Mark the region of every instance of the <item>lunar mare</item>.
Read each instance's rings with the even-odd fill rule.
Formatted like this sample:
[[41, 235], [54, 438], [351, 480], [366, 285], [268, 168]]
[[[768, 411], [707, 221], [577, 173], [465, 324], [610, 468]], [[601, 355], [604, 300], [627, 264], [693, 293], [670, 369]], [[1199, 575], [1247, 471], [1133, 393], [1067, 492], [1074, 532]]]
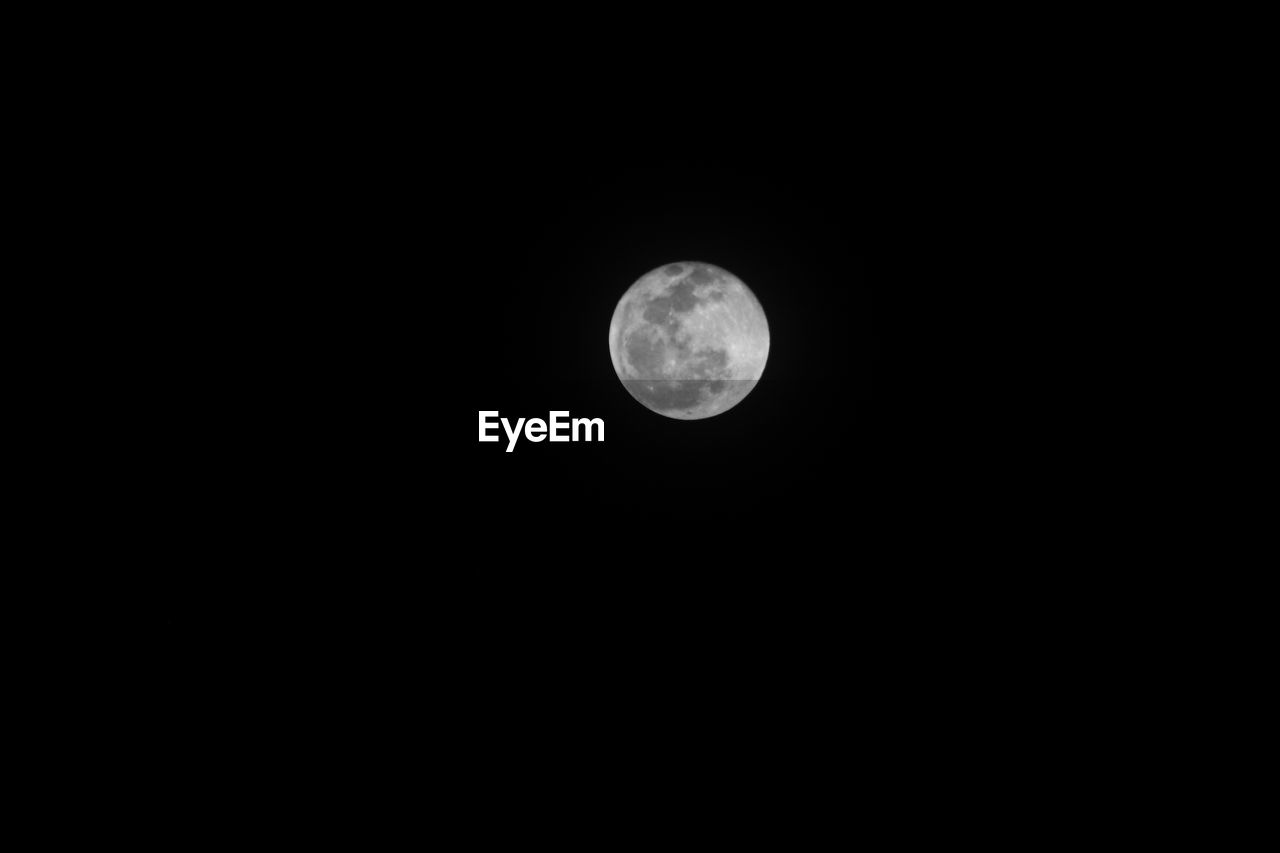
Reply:
[[689, 420], [707, 418], [731, 409], [751, 392], [763, 373], [769, 350], [769, 330], [763, 309], [751, 290], [731, 272], [699, 261], [667, 264], [642, 276], [625, 293], [615, 309], [610, 328], [610, 352], [617, 375], [630, 394], [648, 409], [667, 417]]

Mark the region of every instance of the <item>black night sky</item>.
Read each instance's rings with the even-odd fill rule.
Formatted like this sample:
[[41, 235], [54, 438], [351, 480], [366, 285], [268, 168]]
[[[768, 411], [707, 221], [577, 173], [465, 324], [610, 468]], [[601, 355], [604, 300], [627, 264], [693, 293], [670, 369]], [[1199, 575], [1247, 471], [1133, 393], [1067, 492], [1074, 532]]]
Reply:
[[[418, 606], [431, 625], [530, 625], [570, 611], [606, 631], [649, 615], [688, 630], [720, 630], [706, 615], [736, 601], [723, 618], [840, 631], [835, 612], [902, 578], [881, 568], [910, 543], [944, 541], [918, 524], [934, 493], [935, 425], [949, 417], [910, 376], [919, 354], [916, 318], [938, 284], [916, 262], [944, 251], [922, 237], [921, 218], [938, 215], [921, 145], [871, 108], [847, 75], [780, 78], [777, 86], [728, 74], [702, 87], [565, 88], [560, 81], [508, 79], [438, 90], [413, 102], [399, 88], [262, 119], [279, 123], [262, 144], [225, 146], [187, 189], [208, 197], [206, 243], [183, 254], [201, 273], [192, 304], [210, 341], [185, 387], [211, 389], [179, 414], [211, 435], [195, 464], [223, 535], [202, 533], [211, 564], [239, 566], [250, 589], [229, 612], [285, 613], [323, 621], [336, 611], [306, 602], [344, 602], [335, 615], [416, 631]], [[610, 320], [620, 296], [645, 272], [675, 261], [702, 261], [728, 269], [752, 288], [768, 318], [771, 348], [762, 380], [745, 400], [724, 414], [696, 422], [662, 418], [634, 401], [616, 377], [607, 347]], [[605, 421], [603, 443], [478, 443], [477, 411], [545, 420], [551, 409]]]
[[[888, 377], [903, 366], [888, 317], [902, 317], [903, 277], [903, 215], [915, 204], [899, 158], [887, 158], [885, 132], [839, 87], [787, 93], [747, 88], [699, 92], [669, 103], [619, 97], [608, 104], [515, 89], [436, 106], [440, 113], [398, 114], [367, 138], [336, 137], [352, 147], [343, 170], [317, 182], [327, 156], [290, 160], [277, 189], [251, 213], [279, 256], [299, 258], [265, 273], [271, 285], [243, 284], [256, 309], [246, 320], [262, 358], [241, 396], [269, 414], [255, 452], [274, 451], [268, 480], [299, 491], [322, 517], [344, 512], [375, 529], [432, 522], [431, 536], [460, 542], [480, 560], [508, 564], [554, 556], [580, 570], [653, 557], [635, 538], [663, 540], [653, 547], [720, 571], [775, 559], [817, 568], [844, 560], [846, 536], [881, 532], [919, 457], [905, 432], [904, 406], [914, 390]], [[633, 400], [615, 375], [606, 341], [613, 310], [625, 290], [647, 271], [674, 261], [702, 261], [728, 269], [751, 287], [769, 318], [770, 352], [762, 380], [746, 399], [728, 412], [697, 422], [656, 416]], [[494, 409], [506, 418], [546, 418], [551, 409], [605, 421], [603, 443], [478, 443], [477, 411]], [[341, 553], [376, 552], [391, 540], [375, 536], [348, 541]], [[274, 195], [289, 199], [288, 215], [271, 231]]]
[[[442, 743], [476, 720], [488, 745], [557, 747], [556, 737], [512, 724], [544, 714], [575, 730], [614, 726], [601, 742], [626, 741], [657, 719], [701, 733], [748, 726], [732, 743], [746, 762], [760, 730], [803, 739], [817, 715], [830, 714], [841, 737], [920, 718], [965, 699], [975, 662], [1016, 647], [1058, 591], [1032, 591], [1040, 556], [1070, 538], [1037, 536], [1046, 513], [1031, 489], [1060, 446], [1036, 445], [1037, 425], [1059, 416], [1026, 406], [1028, 395], [1046, 387], [1028, 347], [1009, 345], [1004, 329], [1035, 338], [1052, 313], [1032, 300], [1080, 293], [1038, 278], [1060, 265], [1029, 202], [1049, 197], [1036, 163], [1012, 169], [1002, 196], [990, 176], [1025, 145], [971, 106], [972, 92], [946, 93], [947, 68], [920, 75], [858, 50], [875, 33], [832, 28], [831, 44], [812, 50], [808, 23], [789, 42], [742, 49], [732, 39], [646, 43], [644, 58], [606, 38], [587, 42], [632, 72], [612, 75], [602, 57], [565, 49], [548, 68], [542, 43], [502, 64], [491, 44], [457, 57], [435, 48], [449, 32], [414, 30], [415, 45], [357, 62], [289, 61], [279, 70], [184, 84], [156, 139], [153, 243], [162, 283], [136, 304], [160, 340], [138, 359], [161, 374], [159, 414], [141, 427], [160, 469], [143, 482], [156, 507], [129, 520], [156, 532], [144, 556], [156, 570], [137, 585], [154, 618], [138, 620], [139, 649], [162, 715], [173, 718], [243, 696], [252, 711], [277, 696], [289, 731], [331, 705], [367, 707], [374, 737], [396, 713]], [[643, 273], [678, 261], [703, 261], [731, 271], [752, 289], [767, 315], [771, 348], [761, 381], [737, 407], [703, 421], [665, 419], [634, 401], [615, 374], [607, 342], [617, 301]], [[478, 442], [477, 411], [544, 420], [552, 409], [605, 422], [603, 443]], [[780, 729], [774, 708], [797, 711]], [[828, 743], [798, 747], [825, 756]]]

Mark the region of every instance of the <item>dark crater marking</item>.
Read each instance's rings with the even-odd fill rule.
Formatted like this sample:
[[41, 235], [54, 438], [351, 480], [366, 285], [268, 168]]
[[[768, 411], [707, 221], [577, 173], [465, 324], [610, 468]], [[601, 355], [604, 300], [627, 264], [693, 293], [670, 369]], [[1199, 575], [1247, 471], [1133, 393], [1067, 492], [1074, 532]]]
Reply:
[[704, 265], [696, 265], [685, 281], [695, 284], [710, 284], [715, 280], [716, 276], [709, 268]]

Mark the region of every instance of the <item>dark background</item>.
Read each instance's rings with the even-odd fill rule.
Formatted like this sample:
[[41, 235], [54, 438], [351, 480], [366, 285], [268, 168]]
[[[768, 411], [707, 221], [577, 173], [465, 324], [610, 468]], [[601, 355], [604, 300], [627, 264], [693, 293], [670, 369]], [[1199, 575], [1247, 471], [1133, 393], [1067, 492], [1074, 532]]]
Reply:
[[[340, 74], [285, 88], [253, 83], [223, 121], [197, 109], [174, 137], [195, 140], [174, 159], [172, 195], [201, 204], [198, 229], [175, 217], [172, 257], [198, 281], [171, 306], [191, 319], [165, 329], [196, 356], [174, 379], [184, 401], [164, 411], [156, 431], [194, 437], [177, 443], [168, 482], [199, 493], [198, 509], [173, 501], [165, 511], [173, 540], [197, 551], [197, 567], [162, 581], [221, 636], [247, 647], [319, 648], [330, 661], [350, 645], [381, 648], [390, 662], [420, 653], [442, 668], [547, 680], [532, 658], [565, 671], [686, 673], [692, 687], [712, 668], [723, 679], [772, 666], [781, 679], [811, 674], [858, 645], [864, 667], [886, 666], [951, 611], [958, 591], [981, 598], [1000, 581], [956, 569], [987, 485], [970, 471], [956, 477], [977, 406], [938, 391], [964, 360], [957, 334], [937, 337], [940, 315], [968, 335], [968, 313], [948, 310], [972, 299], [985, 270], [956, 250], [982, 219], [981, 196], [955, 178], [971, 174], [952, 126], [920, 96], [896, 98], [895, 75], [842, 51], [784, 69], [750, 62], [692, 71], [684, 57], [661, 76], [595, 74], [585, 57], [560, 71], [511, 63], [488, 75], [462, 64], [356, 86]], [[759, 385], [734, 409], [701, 422], [666, 419], [637, 404], [614, 375], [607, 328], [619, 298], [646, 271], [685, 259], [730, 269], [753, 289], [770, 321], [770, 357]], [[478, 443], [477, 411], [544, 420], [552, 409], [605, 421], [604, 443]]]
[[[459, 591], [458, 610], [540, 598], [605, 620], [657, 606], [703, 613], [719, 595], [745, 596], [764, 608], [790, 600], [801, 613], [848, 605], [852, 585], [894, 582], [881, 566], [915, 542], [928, 455], [936, 454], [938, 408], [920, 419], [918, 400], [937, 401], [914, 377], [935, 286], [919, 262], [943, 254], [920, 220], [938, 214], [936, 172], [916, 130], [906, 134], [858, 79], [858, 63], [840, 58], [801, 74], [751, 76], [744, 73], [591, 80], [581, 66], [527, 80], [509, 68], [489, 79], [435, 81], [419, 89], [317, 87], [326, 96], [304, 105], [273, 92], [237, 107], [242, 118], [202, 137], [196, 178], [212, 227], [200, 234], [204, 306], [193, 306], [214, 344], [201, 356], [202, 375], [217, 393], [192, 404], [200, 425], [215, 435], [202, 459], [222, 496], [236, 494], [237, 528], [262, 541], [254, 560], [288, 559], [291, 567], [262, 576], [267, 601], [290, 596], [341, 597], [364, 584], [340, 565], [374, 565], [373, 597], [438, 600], [445, 590]], [[734, 410], [687, 423], [660, 416], [635, 403], [614, 374], [606, 338], [621, 294], [646, 271], [679, 260], [705, 261], [728, 269], [753, 288], [770, 322], [770, 355], [761, 382]], [[560, 410], [606, 423], [603, 443], [477, 442], [477, 411], [496, 410], [512, 421]], [[236, 554], [239, 540], [211, 537], [211, 546]]]
[[[1027, 294], [1059, 256], [1032, 251], [1043, 230], [1026, 199], [1045, 196], [1044, 163], [1015, 161], [1027, 135], [1019, 100], [996, 107], [1004, 127], [974, 105], [983, 85], [947, 91], [950, 69], [860, 51], [875, 33], [830, 27], [831, 43], [814, 46], [811, 25], [750, 48], [723, 34], [695, 51], [684, 34], [634, 47], [603, 39], [495, 63], [496, 45], [432, 63], [445, 32], [399, 53], [378, 43], [353, 60], [318, 42], [325, 62], [292, 62], [231, 87], [217, 64], [207, 86], [183, 80], [153, 144], [163, 155], [154, 207], [164, 284], [146, 304], [164, 340], [163, 404], [142, 438], [160, 447], [147, 547], [158, 568], [137, 598], [157, 602], [143, 645], [165, 695], [159, 712], [180, 720], [192, 709], [257, 729], [324, 763], [331, 732], [308, 734], [331, 708], [370, 742], [410, 729], [435, 744], [477, 727], [464, 749], [554, 767], [560, 740], [621, 743], [668, 778], [681, 759], [660, 749], [669, 729], [702, 741], [724, 767], [855, 747], [851, 767], [871, 748], [911, 774], [900, 744], [973, 743], [958, 708], [984, 715], [985, 677], [1019, 691], [1056, 651], [1024, 642], [1076, 580], [1043, 569], [1070, 541], [1075, 515], [1057, 536], [1035, 536], [1044, 509], [1026, 485], [1057, 449], [1024, 438], [1044, 417], [1023, 404], [1040, 378], [1006, 369], [1031, 359], [1003, 333], [1040, 334], [1044, 312]], [[772, 341], [761, 383], [736, 408], [706, 421], [675, 422], [636, 404], [614, 375], [606, 335], [618, 298], [644, 272], [680, 259], [716, 263], [742, 278], [764, 305]], [[515, 420], [561, 410], [606, 422], [604, 443], [479, 443], [474, 429], [482, 408]], [[992, 464], [998, 454], [1013, 459], [1021, 480]], [[996, 726], [1038, 697], [992, 714]], [[1012, 173], [997, 188], [992, 160]], [[597, 54], [615, 53], [621, 76]]]
[[[832, 92], [818, 105], [707, 97], [696, 104], [644, 105], [610, 113], [546, 113], [522, 103], [449, 115], [455, 134], [438, 139], [442, 121], [419, 120], [348, 157], [347, 167], [316, 183], [328, 158], [282, 159], [278, 209], [258, 187], [236, 231], [254, 226], [269, 249], [249, 257], [274, 263], [234, 286], [254, 312], [235, 316], [232, 365], [244, 380], [225, 387], [236, 406], [211, 413], [218, 436], [208, 461], [220, 523], [202, 540], [215, 556], [199, 575], [176, 580], [217, 626], [210, 635], [247, 649], [269, 673], [311, 666], [411, 672], [477, 689], [492, 683], [514, 691], [576, 690], [590, 683], [603, 702], [660, 703], [669, 691], [740, 702], [768, 678], [776, 691], [840, 689], [822, 674], [856, 642], [873, 650], [860, 666], [877, 670], [910, 637], [883, 631], [895, 609], [924, 607], [917, 568], [898, 574], [911, 517], [900, 507], [909, 444], [895, 428], [894, 362], [883, 312], [896, 248], [877, 133]], [[705, 261], [732, 271], [752, 288], [769, 318], [770, 353], [762, 380], [736, 408], [708, 420], [684, 422], [659, 416], [634, 401], [616, 377], [608, 348], [608, 328], [619, 298], [641, 274], [676, 260]], [[477, 411], [496, 410], [511, 420], [562, 410], [605, 423], [603, 443], [478, 443]]]

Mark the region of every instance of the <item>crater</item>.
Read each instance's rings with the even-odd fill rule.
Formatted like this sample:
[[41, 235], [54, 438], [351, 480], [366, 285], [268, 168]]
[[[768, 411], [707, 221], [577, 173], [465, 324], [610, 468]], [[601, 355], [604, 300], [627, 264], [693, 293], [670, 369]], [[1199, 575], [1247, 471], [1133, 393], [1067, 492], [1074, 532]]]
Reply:
[[703, 375], [711, 375], [724, 370], [728, 364], [728, 353], [723, 350], [705, 350], [698, 352], [694, 368]]
[[660, 343], [652, 339], [650, 335], [638, 331], [632, 333], [627, 340], [627, 353], [629, 362], [638, 375], [653, 375], [658, 373], [666, 355]]
[[645, 308], [643, 316], [646, 322], [657, 325], [662, 324], [668, 319], [672, 309], [672, 298], [664, 296], [657, 297], [649, 301]]
[[709, 284], [713, 282], [716, 277], [706, 265], [696, 265], [686, 280], [697, 284]]
[[687, 279], [678, 283], [671, 288], [670, 297], [672, 309], [678, 313], [686, 313], [697, 307], [702, 302], [694, 294], [694, 286]]

